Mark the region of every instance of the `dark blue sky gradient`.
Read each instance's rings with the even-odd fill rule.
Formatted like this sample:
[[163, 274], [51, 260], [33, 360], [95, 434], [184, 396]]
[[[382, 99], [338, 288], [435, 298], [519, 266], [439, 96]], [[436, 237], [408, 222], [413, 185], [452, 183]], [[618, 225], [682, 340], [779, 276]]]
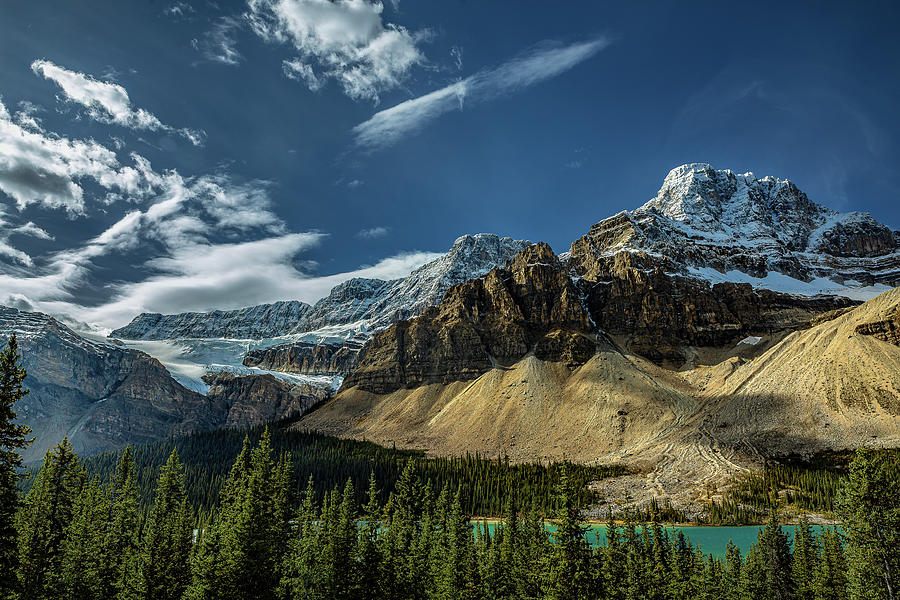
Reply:
[[[431, 29], [432, 39], [419, 45], [430, 64], [413, 70], [404, 87], [382, 94], [380, 105], [349, 99], [333, 82], [317, 93], [283, 76], [280, 61], [291, 54], [286, 47], [267, 43], [245, 28], [235, 31], [241, 64], [229, 66], [206, 61], [191, 45], [221, 17], [244, 12], [245, 4], [192, 2], [197, 12], [183, 20], [165, 15], [169, 2], [34, 1], [5, 3], [0, 11], [0, 94], [8, 108], [25, 99], [43, 107], [44, 128], [74, 138], [91, 137], [109, 146], [111, 134], [123, 138], [159, 170], [174, 168], [186, 176], [223, 170], [242, 180], [270, 180], [277, 213], [296, 231], [318, 230], [330, 236], [303, 257], [319, 262], [319, 274], [351, 269], [406, 250], [444, 251], [458, 235], [483, 231], [549, 242], [559, 253], [597, 221], [620, 210], [635, 208], [654, 195], [669, 168], [688, 162], [708, 162], [717, 167], [791, 179], [814, 200], [842, 211], [864, 209], [894, 229], [900, 228], [900, 112], [900, 11], [894, 2], [845, 3], [598, 2], [400, 1], [398, 13], [386, 2], [383, 18], [413, 31]], [[544, 40], [577, 41], [600, 35], [613, 39], [607, 48], [561, 75], [518, 92], [447, 114], [391, 147], [369, 154], [353, 151], [351, 129], [378, 111], [505, 61]], [[30, 63], [39, 58], [97, 77], [112, 72], [134, 102], [173, 126], [203, 129], [209, 134], [204, 148], [195, 148], [177, 136], [128, 130], [77, 117], [76, 107], [56, 102], [57, 86], [32, 74]], [[64, 213], [31, 206], [23, 215], [55, 234], [56, 241], [27, 240], [31, 248], [62, 248], [101, 232], [122, 215], [113, 208], [71, 221]], [[371, 227], [390, 228], [388, 236], [361, 241], [355, 233]], [[462, 69], [458, 71], [449, 52], [454, 45], [463, 49]]]

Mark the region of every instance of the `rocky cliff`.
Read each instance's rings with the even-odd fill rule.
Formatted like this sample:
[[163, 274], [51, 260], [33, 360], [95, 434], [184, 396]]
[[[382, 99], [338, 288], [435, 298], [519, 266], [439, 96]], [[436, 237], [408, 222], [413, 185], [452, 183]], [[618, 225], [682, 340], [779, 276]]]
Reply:
[[758, 178], [751, 173], [737, 174], [729, 170], [717, 170], [706, 164], [687, 164], [673, 169], [666, 177], [657, 195], [638, 209], [620, 213], [593, 226], [587, 236], [593, 249], [604, 257], [620, 252], [642, 252], [659, 266], [675, 273], [704, 277], [757, 278], [760, 286], [779, 291], [804, 291], [830, 286], [836, 288], [880, 284], [890, 287], [900, 285], [900, 233], [892, 231], [866, 213], [840, 214], [812, 201], [790, 181], [769, 177]]
[[242, 361], [245, 366], [274, 371], [305, 374], [347, 375], [355, 368], [363, 343], [359, 341], [350, 340], [341, 344], [317, 344], [302, 342], [283, 344], [271, 347], [250, 350]]
[[224, 372], [207, 375], [205, 379], [209, 386], [208, 397], [226, 409], [224, 427], [243, 427], [261, 424], [302, 415], [312, 407], [330, 396], [328, 392], [317, 386], [289, 383], [269, 374], [240, 376]]
[[0, 334], [4, 340], [14, 331], [17, 335], [24, 365], [28, 373], [25, 384], [32, 392], [15, 407], [20, 421], [34, 429], [35, 441], [25, 452], [25, 461], [39, 460], [46, 449], [67, 434], [78, 452], [87, 453], [165, 437], [173, 434], [218, 427], [224, 424], [224, 408], [217, 399], [205, 397], [178, 384], [158, 361], [147, 354], [85, 339], [47, 315], [0, 306]]
[[289, 333], [308, 316], [312, 309], [310, 305], [297, 301], [285, 301], [228, 311], [214, 311], [206, 313], [182, 313], [171, 315], [164, 315], [157, 313], [143, 313], [135, 318], [129, 325], [115, 330], [109, 335], [114, 338], [133, 339], [219, 338], [244, 339], [256, 339], [281, 336]]
[[510, 260], [504, 268], [495, 268], [482, 277], [450, 288], [439, 306], [428, 308], [420, 317], [398, 323], [376, 335], [366, 348], [355, 371], [345, 379], [344, 388], [355, 387], [377, 393], [385, 393], [401, 388], [475, 378], [496, 365], [510, 364], [531, 353], [543, 360], [562, 362], [573, 367], [584, 363], [594, 354], [597, 344], [589, 315], [582, 303], [580, 294], [563, 265], [548, 245], [540, 243], [523, 250]]
[[897, 309], [878, 320], [862, 323], [856, 326], [856, 332], [863, 335], [870, 335], [880, 340], [900, 346], [900, 308]]
[[630, 350], [658, 362], [669, 361], [680, 367], [693, 355], [696, 348], [722, 348], [732, 346], [745, 337], [762, 335], [804, 326], [823, 312], [857, 304], [841, 296], [819, 296], [811, 297], [783, 294], [745, 284], [726, 282], [713, 285], [701, 279], [671, 274], [666, 267], [669, 261], [655, 258], [642, 252], [619, 252], [610, 256], [598, 251], [593, 231], [573, 244], [568, 262], [594, 323], [607, 334], [620, 337]]

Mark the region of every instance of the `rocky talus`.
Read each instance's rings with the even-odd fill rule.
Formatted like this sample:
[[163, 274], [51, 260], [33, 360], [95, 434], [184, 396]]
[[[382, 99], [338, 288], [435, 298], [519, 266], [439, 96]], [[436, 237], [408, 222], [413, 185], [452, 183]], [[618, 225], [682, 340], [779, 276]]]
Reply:
[[301, 342], [284, 344], [270, 347], [250, 350], [242, 361], [245, 366], [281, 372], [307, 374], [348, 375], [356, 366], [363, 343], [350, 341], [342, 344], [317, 344]]
[[377, 393], [386, 393], [400, 388], [476, 378], [496, 365], [511, 364], [530, 353], [542, 360], [562, 362], [572, 367], [585, 363], [595, 352], [597, 344], [587, 311], [582, 304], [580, 294], [563, 265], [547, 244], [539, 243], [523, 250], [510, 260], [505, 267], [494, 269], [484, 276], [450, 288], [440, 305], [428, 309], [420, 316], [408, 321], [402, 321], [375, 335], [365, 350], [356, 369], [345, 380], [343, 388], [355, 387]]

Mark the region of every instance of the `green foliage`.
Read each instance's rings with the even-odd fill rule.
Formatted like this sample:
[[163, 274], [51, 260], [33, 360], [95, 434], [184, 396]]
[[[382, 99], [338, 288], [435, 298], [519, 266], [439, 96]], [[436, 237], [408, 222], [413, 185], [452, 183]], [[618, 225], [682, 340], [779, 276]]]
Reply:
[[900, 478], [900, 456], [896, 453], [880, 452], [864, 448], [859, 450], [850, 465], [849, 476], [839, 498], [839, 504], [843, 518], [843, 528], [846, 535], [848, 567], [848, 589], [850, 598], [857, 599], [896, 598], [898, 594], [898, 578], [900, 574]]
[[47, 452], [41, 469], [34, 484], [26, 496], [17, 518], [17, 526], [19, 534], [19, 576], [22, 599], [60, 598], [65, 588], [62, 573], [64, 546], [67, 530], [76, 515], [77, 504], [85, 479], [85, 474], [70, 443], [65, 438], [60, 444]]
[[[794, 513], [812, 512], [831, 515], [835, 513], [838, 493], [846, 480], [852, 454], [847, 452], [821, 452], [812, 457], [784, 456], [777, 462], [768, 462], [761, 473], [751, 473], [745, 476], [727, 491], [723, 500], [709, 502], [709, 523], [726, 525], [743, 525], [761, 523], [772, 510]], [[888, 454], [896, 454], [899, 450], [880, 450]]]
[[150, 512], [141, 513], [131, 452], [124, 452], [112, 481], [104, 486], [97, 477], [89, 481], [67, 442], [50, 452], [19, 513], [23, 584], [21, 598], [84, 599], [175, 599], [448, 600], [575, 599], [596, 600], [836, 600], [840, 598], [891, 598], [889, 584], [897, 558], [895, 497], [886, 497], [898, 480], [900, 466], [886, 454], [861, 452], [851, 467], [848, 487], [839, 503], [847, 516], [849, 561], [837, 530], [826, 530], [818, 537], [804, 521], [796, 529], [793, 550], [774, 512], [745, 559], [733, 544], [721, 559], [705, 555], [680, 532], [673, 537], [657, 524], [640, 527], [635, 523], [608, 526], [606, 546], [590, 547], [579, 519], [578, 488], [567, 464], [561, 465], [557, 481], [553, 532], [548, 534], [543, 517], [534, 509], [524, 513], [515, 505], [516, 494], [507, 494], [503, 520], [490, 532], [485, 525], [473, 527], [463, 504], [461, 487], [433, 492], [430, 481], [422, 477], [419, 457], [408, 458], [385, 501], [373, 472], [369, 477], [361, 509], [352, 479], [320, 495], [310, 479], [295, 511], [290, 508], [290, 462], [273, 450], [272, 437], [265, 431], [255, 445], [247, 435], [223, 485], [217, 504], [200, 520], [195, 541], [191, 539], [195, 521], [184, 488], [184, 468], [174, 450], [161, 471]]
[[128, 579], [122, 596], [131, 600], [180, 600], [189, 584], [191, 575], [189, 560], [192, 543], [192, 513], [185, 496], [183, 466], [179, 459], [177, 451], [173, 450], [161, 471], [154, 504], [147, 521], [138, 558], [135, 562], [136, 569]]
[[[370, 474], [374, 474], [380, 486], [379, 501], [385, 503], [406, 468], [436, 495], [441, 489], [459, 490], [463, 513], [482, 516], [501, 516], [510, 494], [517, 506], [536, 507], [546, 515], [558, 509], [556, 492], [562, 463], [541, 464], [537, 463], [511, 464], [503, 456], [492, 459], [478, 455], [443, 458], [426, 458], [423, 452], [388, 448], [371, 443], [335, 438], [316, 433], [291, 430], [281, 424], [269, 425], [271, 450], [275, 456], [285, 455], [292, 475], [289, 492], [293, 498], [299, 498], [309, 478], [313, 477], [316, 501], [320, 502], [331, 489], [343, 486], [348, 478], [352, 481], [357, 505], [365, 504]], [[246, 438], [252, 446], [258, 443], [266, 427], [261, 426], [248, 429], [228, 429], [192, 434], [137, 446], [132, 451], [136, 467], [136, 480], [143, 506], [149, 505], [159, 470], [174, 447], [185, 464], [185, 483], [189, 501], [205, 520], [218, 501], [219, 495]], [[617, 465], [600, 467], [568, 464], [568, 476], [573, 480], [575, 499], [583, 507], [595, 501], [595, 494], [586, 487], [588, 482], [622, 474], [625, 470]], [[100, 476], [102, 481], [111, 481], [122, 452], [111, 452], [89, 457], [84, 462], [88, 474]]]
[[31, 430], [23, 425], [15, 423], [16, 415], [14, 405], [29, 393], [23, 384], [26, 374], [22, 366], [15, 333], [13, 334], [0, 354], [0, 600], [6, 600], [13, 597], [18, 587], [18, 560], [17, 533], [15, 519], [19, 504], [17, 485], [19, 477], [17, 471], [21, 466], [21, 458], [18, 452], [27, 446], [31, 440], [27, 438]]

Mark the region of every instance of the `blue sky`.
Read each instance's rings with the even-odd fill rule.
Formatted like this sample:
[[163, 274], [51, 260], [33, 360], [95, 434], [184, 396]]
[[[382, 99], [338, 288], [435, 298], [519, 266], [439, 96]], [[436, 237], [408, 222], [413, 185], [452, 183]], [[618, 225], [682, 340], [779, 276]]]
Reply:
[[309, 0], [73, 2], [36, 1], [3, 4], [0, 30], [0, 303], [40, 309], [101, 327], [120, 325], [138, 312], [229, 308], [290, 297], [313, 301], [350, 276], [396, 277], [444, 250], [461, 234], [485, 231], [547, 242], [560, 252], [602, 217], [639, 206], [654, 195], [668, 170], [687, 161], [792, 179], [815, 201], [840, 210], [866, 210], [894, 229], [900, 228], [898, 132], [900, 128], [900, 14], [891, 2], [790, 4], [782, 3], [546, 2]]

